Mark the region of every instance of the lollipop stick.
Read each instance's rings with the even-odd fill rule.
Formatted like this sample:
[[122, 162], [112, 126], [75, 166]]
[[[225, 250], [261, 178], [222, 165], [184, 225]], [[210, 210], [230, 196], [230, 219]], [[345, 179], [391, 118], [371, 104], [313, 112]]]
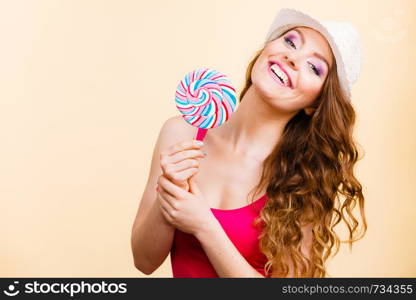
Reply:
[[204, 138], [208, 130], [209, 129], [199, 128], [197, 132], [196, 139], [197, 140], [202, 141]]

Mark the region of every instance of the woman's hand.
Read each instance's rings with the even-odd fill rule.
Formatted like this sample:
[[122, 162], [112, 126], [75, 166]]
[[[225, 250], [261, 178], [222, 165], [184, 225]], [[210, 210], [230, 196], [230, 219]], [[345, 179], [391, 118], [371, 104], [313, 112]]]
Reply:
[[158, 194], [157, 198], [163, 215], [168, 222], [169, 223], [176, 228], [184, 232], [195, 235], [204, 231], [212, 227], [216, 219], [212, 213], [210, 208], [201, 191], [192, 177], [189, 180], [190, 191], [188, 192], [177, 186], [163, 175], [160, 175], [158, 182]]
[[160, 153], [160, 163], [162, 171], [162, 174], [176, 185], [186, 191], [189, 191], [188, 179], [198, 171], [199, 167], [199, 163], [198, 158], [202, 158], [205, 157], [204, 153], [201, 149], [203, 142], [194, 140], [190, 140], [188, 141], [180, 142], [173, 145]]

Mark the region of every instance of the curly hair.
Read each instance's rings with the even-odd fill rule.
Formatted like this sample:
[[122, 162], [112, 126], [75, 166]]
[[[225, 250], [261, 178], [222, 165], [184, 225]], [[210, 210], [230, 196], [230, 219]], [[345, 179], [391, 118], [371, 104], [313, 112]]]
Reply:
[[[367, 224], [364, 211], [364, 198], [361, 185], [353, 173], [354, 164], [361, 158], [352, 134], [356, 116], [350, 101], [340, 87], [334, 58], [334, 63], [327, 76], [320, 94], [312, 106], [316, 109], [311, 117], [301, 109], [286, 125], [282, 135], [271, 153], [264, 161], [260, 180], [254, 190], [259, 191], [266, 187], [267, 201], [254, 223], [263, 225], [259, 239], [259, 249], [268, 258], [264, 269], [267, 278], [271, 272], [278, 277], [287, 277], [289, 272], [288, 258], [294, 264], [294, 277], [325, 277], [329, 275], [324, 264], [335, 245], [334, 257], [339, 250], [340, 243], [348, 243], [351, 252], [352, 243], [362, 238], [367, 230]], [[311, 255], [307, 256], [300, 250], [303, 237], [302, 227], [307, 223], [312, 229]], [[251, 75], [253, 67], [264, 48], [262, 47], [247, 67], [245, 84], [239, 96], [239, 103], [243, 100], [244, 95], [252, 84]], [[333, 228], [342, 220], [346, 223], [349, 233], [349, 240], [341, 241]], [[359, 222], [352, 212], [358, 201], [362, 223], [362, 232], [358, 232]]]

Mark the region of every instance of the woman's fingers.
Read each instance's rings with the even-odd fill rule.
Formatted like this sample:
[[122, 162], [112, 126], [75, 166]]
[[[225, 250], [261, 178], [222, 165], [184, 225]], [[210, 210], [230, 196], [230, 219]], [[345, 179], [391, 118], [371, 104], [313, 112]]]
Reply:
[[[198, 155], [203, 156], [202, 151], [196, 150], [185, 150], [187, 151], [178, 152], [172, 156], [166, 158], [165, 160], [161, 161], [161, 165], [164, 176], [165, 174], [169, 178], [175, 181], [188, 180], [189, 176], [194, 174], [195, 169], [199, 169], [199, 163], [194, 155]], [[191, 172], [187, 171], [192, 168]], [[196, 153], [191, 151], [198, 151]]]
[[173, 163], [178, 163], [182, 161], [187, 159], [200, 158], [204, 158], [205, 156], [203, 151], [201, 150], [184, 150], [182, 151], [174, 153], [176, 154], [170, 155], [170, 162]]
[[160, 163], [163, 175], [170, 179], [173, 183], [186, 190], [190, 189], [186, 180], [196, 173], [199, 167], [199, 163], [198, 158], [202, 158], [205, 157], [204, 152], [200, 149], [203, 143], [195, 140], [190, 140], [174, 144], [166, 150], [161, 152]]
[[187, 159], [176, 163], [168, 164], [163, 172], [171, 178], [174, 173], [183, 171], [190, 168], [198, 168], [199, 166], [199, 161], [196, 159]]
[[165, 200], [165, 196], [162, 195], [164, 194], [168, 194], [163, 188], [159, 187], [158, 188], [159, 192], [157, 194], [157, 199], [160, 210], [164, 218], [167, 222], [169, 225], [173, 225], [173, 215], [175, 214], [174, 211], [168, 201]]
[[173, 173], [169, 176], [167, 177], [169, 178], [176, 182], [186, 181], [188, 179], [198, 171], [198, 168], [189, 168], [182, 171]]
[[205, 157], [204, 152], [199, 149], [190, 149], [186, 150], [187, 146], [192, 148], [194, 144], [188, 141], [189, 142], [184, 142], [176, 144], [171, 147], [167, 150], [162, 152], [160, 156], [160, 164], [164, 172], [169, 165], [178, 163], [188, 159], [192, 159], [201, 158]]
[[203, 143], [203, 142], [195, 140], [187, 140], [189, 141], [185, 141], [178, 143], [177, 143], [168, 148], [167, 150], [162, 152], [162, 154], [171, 155], [181, 151], [195, 149], [199, 149], [202, 147]]
[[186, 197], [187, 193], [187, 191], [184, 191], [184, 190], [173, 183], [167, 178], [165, 176], [161, 175], [160, 177], [159, 175], [158, 183], [159, 187], [164, 189], [175, 198], [181, 198]]
[[165, 206], [166, 204], [161, 203], [164, 201], [160, 202], [159, 203], [160, 210], [162, 214], [168, 223], [172, 225], [172, 221], [173, 221], [171, 216], [169, 212]]
[[165, 189], [161, 188], [159, 192], [159, 197], [161, 197], [159, 201], [160, 201], [167, 210], [172, 211], [178, 210], [178, 204], [176, 199], [168, 192]]

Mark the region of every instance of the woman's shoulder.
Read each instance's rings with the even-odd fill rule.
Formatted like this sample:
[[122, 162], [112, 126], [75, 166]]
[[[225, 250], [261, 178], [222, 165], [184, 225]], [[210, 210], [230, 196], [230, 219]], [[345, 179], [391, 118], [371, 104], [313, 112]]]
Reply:
[[194, 134], [197, 132], [197, 128], [191, 125], [185, 121], [181, 115], [178, 115], [171, 117], [164, 122], [163, 126], [163, 130], [168, 133], [172, 134], [174, 133], [178, 135], [185, 135]]
[[197, 131], [197, 128], [191, 125], [185, 121], [181, 115], [177, 115], [169, 118], [165, 121], [163, 125], [160, 133], [161, 139], [165, 141], [165, 143], [169, 144], [173, 144], [180, 141], [189, 140], [193, 139], [196, 135]]

